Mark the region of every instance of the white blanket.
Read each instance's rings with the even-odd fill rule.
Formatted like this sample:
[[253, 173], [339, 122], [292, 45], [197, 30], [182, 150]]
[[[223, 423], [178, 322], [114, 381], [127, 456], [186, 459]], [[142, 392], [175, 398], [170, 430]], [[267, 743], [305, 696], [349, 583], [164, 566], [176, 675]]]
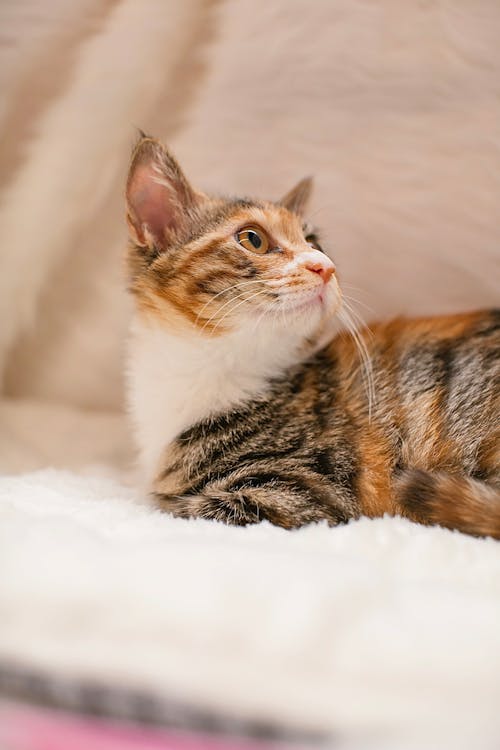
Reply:
[[99, 678], [108, 683], [145, 688], [243, 718], [268, 719], [293, 728], [323, 730], [348, 738], [383, 738], [387, 748], [390, 739], [413, 736], [453, 737], [460, 747], [485, 747], [498, 736], [500, 695], [500, 545], [492, 540], [478, 540], [437, 528], [422, 528], [400, 519], [362, 520], [333, 530], [321, 524], [290, 533], [264, 523], [255, 527], [231, 528], [209, 522], [174, 519], [137, 502], [131, 490], [112, 479], [53, 470], [0, 478], [0, 620], [0, 657], [70, 676]]

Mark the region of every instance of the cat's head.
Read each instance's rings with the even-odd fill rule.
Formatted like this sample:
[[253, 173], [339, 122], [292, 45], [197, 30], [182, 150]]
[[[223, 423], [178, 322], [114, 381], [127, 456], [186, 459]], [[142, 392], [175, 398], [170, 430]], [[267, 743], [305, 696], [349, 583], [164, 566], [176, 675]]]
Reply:
[[213, 198], [193, 189], [175, 160], [158, 141], [143, 136], [134, 150], [127, 183], [127, 216], [131, 241], [129, 256], [130, 286], [140, 313], [155, 319], [168, 328], [180, 330], [187, 328], [205, 337], [218, 337], [247, 326], [272, 328], [278, 337], [281, 329], [293, 327], [304, 336], [313, 335], [325, 320], [332, 317], [340, 303], [340, 294], [333, 263], [322, 251], [315, 233], [304, 221], [304, 212], [311, 189], [311, 179], [304, 179], [279, 202]]

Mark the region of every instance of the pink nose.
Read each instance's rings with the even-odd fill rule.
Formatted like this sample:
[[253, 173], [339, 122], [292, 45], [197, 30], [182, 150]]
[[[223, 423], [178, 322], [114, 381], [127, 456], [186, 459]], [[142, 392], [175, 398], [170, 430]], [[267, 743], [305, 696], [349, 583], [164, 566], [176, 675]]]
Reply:
[[319, 275], [322, 279], [325, 284], [330, 280], [335, 271], [335, 266], [329, 259], [325, 257], [325, 260], [321, 259], [317, 261], [309, 261], [305, 264], [305, 268], [310, 271]]

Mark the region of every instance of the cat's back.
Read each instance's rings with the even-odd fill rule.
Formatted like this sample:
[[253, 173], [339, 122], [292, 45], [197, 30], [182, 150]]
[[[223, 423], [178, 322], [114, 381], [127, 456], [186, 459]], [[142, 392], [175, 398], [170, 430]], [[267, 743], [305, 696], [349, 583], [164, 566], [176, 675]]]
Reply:
[[473, 473], [479, 470], [486, 445], [498, 440], [500, 414], [500, 310], [488, 310], [464, 314], [414, 319], [398, 319], [373, 326], [370, 349], [373, 372], [375, 398], [374, 413], [383, 423], [390, 419], [397, 433], [404, 464], [446, 467]]
[[429, 345], [433, 344], [437, 345], [441, 344], [455, 347], [468, 342], [485, 343], [487, 346], [500, 343], [500, 308], [445, 315], [418, 317], [413, 318], [397, 317], [388, 321], [377, 322], [370, 325], [371, 332], [379, 347], [384, 346], [388, 348], [392, 345], [396, 350], [403, 350], [417, 344]]
[[488, 392], [498, 390], [500, 358], [500, 308], [462, 314], [415, 318], [399, 317], [388, 321], [372, 323], [359, 333], [366, 347], [369, 372], [364, 366], [357, 344], [348, 331], [339, 334], [325, 349], [326, 356], [339, 371], [340, 381], [344, 387], [344, 398], [361, 399], [357, 411], [369, 413], [363, 393], [366, 389], [366, 378], [373, 378], [374, 407], [379, 414], [390, 406], [391, 401], [413, 399], [438, 388], [443, 399], [457, 390], [468, 388], [470, 393], [483, 382]]
[[500, 308], [463, 314], [409, 319], [400, 318], [384, 323], [375, 324], [371, 329], [370, 357], [376, 377], [391, 374], [394, 396], [415, 397], [439, 388], [443, 401], [460, 391], [468, 394], [469, 402], [485, 397], [487, 393], [498, 391], [500, 359]]

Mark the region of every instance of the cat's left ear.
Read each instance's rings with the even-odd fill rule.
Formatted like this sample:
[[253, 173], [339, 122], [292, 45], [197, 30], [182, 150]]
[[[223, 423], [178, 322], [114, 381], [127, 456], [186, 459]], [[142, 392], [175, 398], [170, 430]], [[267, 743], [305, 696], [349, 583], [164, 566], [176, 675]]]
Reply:
[[182, 231], [194, 210], [205, 197], [192, 188], [175, 159], [168, 152], [158, 140], [142, 135], [134, 150], [129, 170], [126, 189], [127, 207], [127, 219], [131, 236], [135, 243], [144, 247], [164, 247], [172, 236]]
[[307, 207], [312, 192], [313, 184], [313, 177], [305, 177], [278, 202], [290, 211], [302, 217]]

